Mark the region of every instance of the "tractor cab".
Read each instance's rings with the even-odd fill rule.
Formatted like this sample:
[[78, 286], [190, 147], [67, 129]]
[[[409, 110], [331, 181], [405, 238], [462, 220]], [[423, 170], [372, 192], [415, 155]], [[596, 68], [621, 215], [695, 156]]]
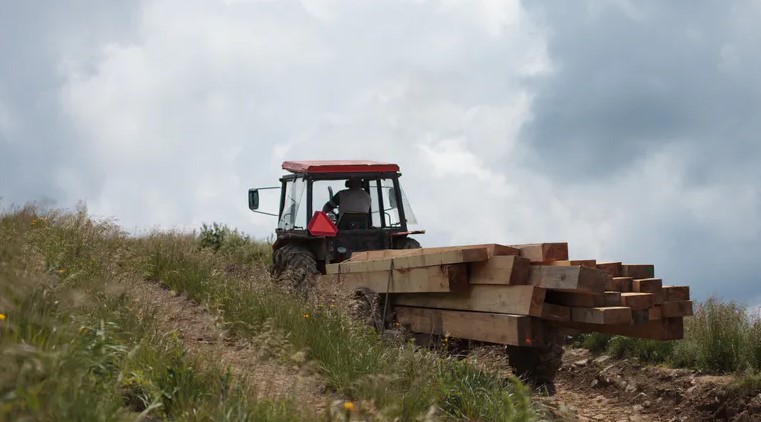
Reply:
[[[286, 244], [297, 243], [311, 250], [319, 266], [332, 262], [338, 262], [348, 258], [354, 252], [383, 249], [406, 248], [409, 242], [415, 242], [407, 235], [423, 231], [409, 232], [408, 224], [416, 224], [416, 218], [399, 183], [400, 174], [398, 165], [371, 161], [285, 161], [281, 167], [290, 173], [280, 178], [281, 186], [249, 189], [249, 209], [259, 213], [259, 191], [265, 189], [280, 189], [279, 212], [273, 215], [279, 219], [276, 230], [277, 239], [273, 247], [275, 251]], [[369, 202], [369, 212], [345, 212], [337, 199], [345, 195], [350, 184], [355, 190], [361, 187], [360, 197]]]

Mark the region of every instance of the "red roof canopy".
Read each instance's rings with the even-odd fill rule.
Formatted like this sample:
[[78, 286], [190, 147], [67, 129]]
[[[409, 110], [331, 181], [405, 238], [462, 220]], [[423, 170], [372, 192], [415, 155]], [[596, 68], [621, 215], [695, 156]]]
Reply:
[[325, 161], [286, 161], [282, 163], [282, 168], [293, 173], [303, 173], [307, 174], [314, 173], [361, 173], [384, 172], [399, 172], [399, 166], [395, 164], [372, 161], [354, 160], [327, 160]]

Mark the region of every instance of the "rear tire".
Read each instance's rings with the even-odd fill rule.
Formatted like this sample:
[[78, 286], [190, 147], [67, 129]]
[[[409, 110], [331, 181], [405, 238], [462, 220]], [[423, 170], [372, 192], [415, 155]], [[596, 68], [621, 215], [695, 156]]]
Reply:
[[273, 252], [273, 264], [271, 270], [272, 277], [279, 282], [289, 285], [298, 291], [305, 293], [312, 289], [317, 278], [320, 273], [317, 268], [316, 259], [308, 248], [302, 244], [294, 243], [284, 245]]
[[563, 337], [558, 333], [546, 333], [545, 343], [538, 347], [529, 347], [507, 346], [507, 352], [509, 363], [514, 373], [528, 384], [539, 390], [542, 390], [552, 396], [555, 392], [554, 380], [557, 373], [562, 364], [562, 356], [564, 352], [562, 343]]
[[416, 240], [412, 238], [407, 237], [396, 240], [394, 243], [394, 249], [420, 249], [421, 247], [420, 243]]

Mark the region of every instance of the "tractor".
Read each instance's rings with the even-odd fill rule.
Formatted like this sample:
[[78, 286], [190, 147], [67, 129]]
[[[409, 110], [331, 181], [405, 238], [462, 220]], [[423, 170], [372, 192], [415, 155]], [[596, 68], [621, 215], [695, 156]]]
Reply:
[[[249, 207], [252, 211], [277, 217], [276, 241], [273, 246], [272, 275], [277, 278], [286, 278], [299, 289], [321, 273], [325, 274], [325, 265], [343, 261], [351, 257], [352, 253], [371, 250], [420, 248], [420, 244], [410, 236], [425, 231], [410, 231], [407, 226], [417, 222], [399, 182], [399, 165], [372, 161], [285, 161], [281, 167], [290, 173], [280, 178], [281, 186], [250, 189], [248, 193]], [[323, 206], [332, 199], [337, 191], [345, 188], [349, 180], [360, 180], [363, 189], [370, 197], [370, 213], [348, 213], [323, 212]], [[259, 211], [259, 192], [267, 189], [280, 189], [280, 202], [278, 214]]]
[[[351, 257], [352, 253], [374, 250], [395, 249], [416, 249], [422, 246], [409, 235], [425, 233], [410, 230], [407, 224], [416, 224], [416, 219], [398, 180], [401, 175], [398, 165], [371, 161], [285, 161], [281, 167], [290, 173], [280, 178], [281, 186], [250, 189], [248, 193], [249, 207], [252, 211], [273, 216], [278, 218], [271, 271], [274, 278], [288, 282], [299, 292], [307, 292], [320, 273], [325, 274], [326, 264], [341, 262]], [[513, 370], [534, 384], [550, 391], [554, 389], [552, 381], [559, 366], [562, 354], [561, 337], [548, 328], [545, 332], [545, 344], [528, 347], [505, 346]], [[382, 333], [393, 317], [379, 310], [386, 308], [380, 293], [361, 288], [354, 292], [349, 306], [353, 315]], [[337, 190], [347, 187], [350, 180], [360, 180], [362, 189], [371, 197], [369, 213], [337, 213], [324, 211], [324, 205], [332, 200]], [[277, 214], [260, 211], [260, 190], [280, 189], [279, 210]]]

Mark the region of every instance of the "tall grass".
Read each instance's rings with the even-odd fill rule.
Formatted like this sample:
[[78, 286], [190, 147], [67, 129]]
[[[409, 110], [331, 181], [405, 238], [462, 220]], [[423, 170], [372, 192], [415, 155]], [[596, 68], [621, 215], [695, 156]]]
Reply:
[[152, 316], [154, 310], [138, 308], [119, 292], [118, 285], [127, 281], [131, 274], [126, 267], [130, 253], [126, 236], [112, 223], [90, 219], [81, 205], [75, 212], [40, 212], [33, 207], [7, 210], [0, 214], [0, 373], [0, 420], [66, 420], [89, 421], [133, 420], [140, 418], [183, 420], [309, 420], [290, 403], [257, 400], [256, 395], [222, 368], [199, 364], [188, 357], [180, 341], [172, 335], [160, 332]]
[[449, 418], [471, 420], [529, 420], [535, 417], [531, 405], [529, 392], [518, 380], [480, 371], [467, 364], [435, 355], [406, 344], [394, 345], [383, 342], [376, 332], [349, 319], [335, 307], [307, 303], [297, 295], [291, 295], [270, 282], [266, 274], [267, 257], [263, 254], [260, 261], [247, 264], [255, 271], [231, 274], [219, 269], [237, 267], [235, 255], [219, 255], [225, 246], [198, 248], [198, 242], [191, 236], [179, 233], [156, 233], [148, 237], [133, 240], [133, 246], [141, 260], [138, 266], [143, 277], [163, 284], [219, 311], [233, 333], [256, 341], [262, 332], [274, 329], [286, 334], [287, 354], [301, 352], [316, 364], [328, 387], [352, 401], [370, 403], [384, 417], [412, 420], [427, 413], [432, 407]]
[[192, 359], [176, 336], [161, 331], [153, 317], [156, 310], [140, 307], [126, 297], [121, 287], [137, 278], [157, 282], [204, 305], [220, 315], [232, 334], [271, 349], [273, 358], [285, 360], [297, 353], [320, 375], [329, 390], [351, 402], [354, 417], [413, 420], [432, 415], [451, 420], [536, 420], [528, 390], [517, 380], [478, 370], [469, 364], [403, 344], [384, 342], [377, 333], [347, 318], [337, 307], [316, 305], [269, 282], [266, 267], [270, 259], [270, 247], [222, 226], [205, 226], [199, 234], [159, 233], [132, 239], [111, 222], [93, 220], [82, 205], [75, 212], [41, 211], [34, 207], [10, 209], [0, 214], [0, 343], [0, 420], [116, 420], [141, 418], [171, 420], [314, 420], [316, 415], [304, 415], [293, 402], [263, 400], [227, 369]]

